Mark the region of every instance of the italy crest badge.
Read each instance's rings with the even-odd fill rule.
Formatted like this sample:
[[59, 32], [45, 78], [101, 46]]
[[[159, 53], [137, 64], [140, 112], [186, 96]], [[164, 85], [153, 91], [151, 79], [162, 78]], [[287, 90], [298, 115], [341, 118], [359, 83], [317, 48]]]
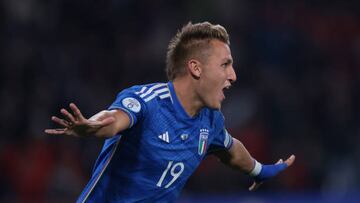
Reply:
[[198, 149], [198, 153], [199, 155], [203, 155], [206, 151], [207, 142], [209, 133], [209, 130], [207, 129], [200, 129], [199, 142]]

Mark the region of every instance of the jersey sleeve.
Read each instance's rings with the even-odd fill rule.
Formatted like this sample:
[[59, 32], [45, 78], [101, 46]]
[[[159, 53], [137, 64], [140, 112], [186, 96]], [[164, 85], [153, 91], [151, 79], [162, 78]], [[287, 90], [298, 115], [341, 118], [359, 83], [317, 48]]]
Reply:
[[224, 118], [222, 114], [220, 112], [216, 119], [216, 123], [217, 131], [215, 135], [215, 137], [210, 144], [209, 149], [207, 152], [208, 155], [217, 151], [224, 150], [229, 150], [231, 147], [233, 143], [233, 139], [226, 129], [224, 123]]
[[137, 91], [137, 88], [130, 88], [124, 90], [118, 94], [115, 100], [110, 106], [108, 110], [118, 109], [123, 111], [124, 112], [128, 115], [130, 120], [130, 124], [129, 128], [130, 128], [136, 124], [137, 122], [143, 118], [147, 111], [147, 109], [145, 103], [142, 98], [140, 98], [136, 91]]

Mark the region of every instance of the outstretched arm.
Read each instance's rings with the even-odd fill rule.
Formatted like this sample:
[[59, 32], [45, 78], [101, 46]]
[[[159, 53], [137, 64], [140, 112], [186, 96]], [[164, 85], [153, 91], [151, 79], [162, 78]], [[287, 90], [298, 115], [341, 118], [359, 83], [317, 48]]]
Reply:
[[296, 156], [292, 155], [284, 162], [281, 158], [276, 164], [270, 165], [263, 165], [258, 162], [252, 158], [250, 154], [242, 143], [238, 139], [233, 138], [233, 144], [228, 151], [221, 151], [216, 153], [216, 156], [220, 158], [223, 163], [231, 167], [245, 172], [254, 178], [254, 183], [249, 188], [250, 191], [254, 191], [266, 180], [277, 175], [277, 174], [293, 164]]
[[120, 110], [105, 110], [98, 113], [88, 119], [84, 117], [79, 109], [75, 104], [71, 103], [69, 106], [71, 110], [71, 113], [64, 108], [60, 110], [60, 111], [63, 116], [63, 118], [52, 116], [51, 120], [63, 127], [58, 129], [46, 129], [45, 132], [46, 134], [55, 135], [70, 135], [79, 137], [94, 136], [104, 138], [112, 137], [117, 133], [124, 130], [128, 128], [130, 124], [130, 120], [127, 114]]

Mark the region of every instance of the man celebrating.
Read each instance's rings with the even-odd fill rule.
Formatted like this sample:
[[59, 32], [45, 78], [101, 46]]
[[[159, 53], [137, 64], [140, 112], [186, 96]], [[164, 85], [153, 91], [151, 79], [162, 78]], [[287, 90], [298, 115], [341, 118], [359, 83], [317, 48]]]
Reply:
[[276, 175], [294, 162], [295, 156], [291, 156], [284, 162], [280, 159], [275, 165], [263, 165], [253, 159], [241, 142], [230, 135], [225, 129], [224, 118], [220, 110], [222, 102], [225, 98], [224, 89], [228, 89], [236, 79], [230, 48], [229, 36], [222, 26], [204, 22], [195, 24], [190, 23], [185, 26], [173, 37], [168, 46], [166, 71], [170, 82], [134, 86], [120, 92], [111, 106], [106, 110], [100, 112], [88, 119], [84, 118], [75, 104], [70, 103], [71, 113], [65, 109], [61, 109], [64, 119], [53, 116], [52, 120], [63, 127], [62, 129], [48, 129], [44, 131], [48, 134], [59, 135], [69, 135], [82, 137], [91, 136], [106, 138], [103, 148], [96, 162], [92, 176], [77, 202], [174, 202], [187, 180], [207, 155], [214, 154], [225, 164], [249, 174], [254, 179], [254, 183], [249, 189], [254, 190], [265, 180]]

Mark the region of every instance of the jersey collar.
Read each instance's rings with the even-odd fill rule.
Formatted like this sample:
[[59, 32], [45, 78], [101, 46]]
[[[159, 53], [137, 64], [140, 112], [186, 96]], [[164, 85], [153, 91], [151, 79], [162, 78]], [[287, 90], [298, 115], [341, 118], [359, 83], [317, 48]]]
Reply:
[[180, 117], [187, 120], [196, 120], [198, 118], [201, 113], [201, 111], [195, 116], [193, 117], [189, 116], [181, 104], [177, 96], [172, 82], [168, 82], [168, 86], [170, 91], [172, 102], [175, 110]]

